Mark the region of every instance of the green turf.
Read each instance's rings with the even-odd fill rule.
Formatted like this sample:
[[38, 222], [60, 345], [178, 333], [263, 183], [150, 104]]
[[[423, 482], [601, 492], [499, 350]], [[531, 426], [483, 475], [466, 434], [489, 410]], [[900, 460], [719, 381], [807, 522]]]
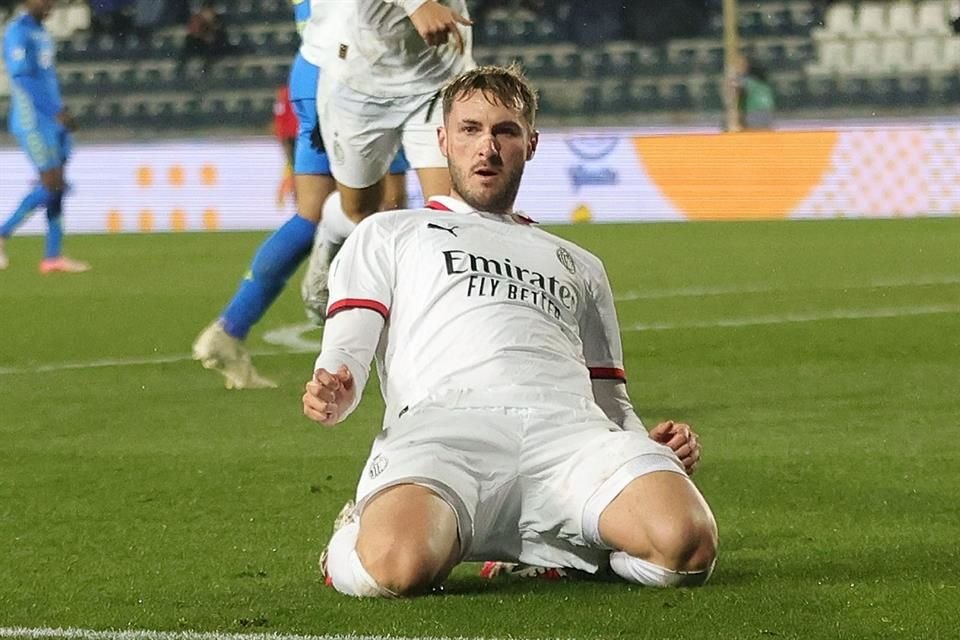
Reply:
[[[721, 557], [712, 583], [701, 590], [656, 591], [619, 584], [480, 581], [472, 564], [455, 572], [444, 596], [397, 602], [351, 601], [318, 584], [315, 562], [337, 510], [352, 491], [382, 409], [374, 389], [349, 424], [328, 431], [300, 417], [299, 391], [311, 368], [312, 354], [286, 353], [258, 358], [261, 371], [282, 383], [277, 391], [227, 392], [216, 375], [189, 361], [62, 370], [54, 364], [185, 355], [195, 334], [222, 309], [262, 234], [213, 234], [69, 238], [70, 252], [94, 263], [95, 271], [81, 276], [43, 277], [35, 273], [42, 240], [18, 237], [10, 245], [13, 267], [0, 274], [0, 627], [66, 627], [546, 638], [956, 638], [960, 632], [960, 498], [960, 313], [960, 219], [561, 227], [557, 231], [603, 256], [616, 291], [641, 297], [617, 303], [622, 325], [702, 325], [725, 319], [740, 325], [625, 332], [624, 341], [631, 394], [647, 422], [679, 416], [697, 424], [707, 448], [697, 480], [715, 510], [721, 529]], [[296, 295], [288, 291], [250, 338], [251, 347], [264, 350], [263, 331], [302, 321]], [[862, 314], [878, 310], [892, 317], [777, 323], [777, 318]], [[902, 316], [911, 309], [954, 311]]]

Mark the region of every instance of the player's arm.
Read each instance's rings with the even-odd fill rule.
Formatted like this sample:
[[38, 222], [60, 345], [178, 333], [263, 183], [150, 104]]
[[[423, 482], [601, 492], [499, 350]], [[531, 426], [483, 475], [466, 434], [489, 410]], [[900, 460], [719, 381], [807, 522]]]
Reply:
[[370, 367], [385, 319], [377, 312], [363, 308], [351, 308], [328, 318], [325, 324], [321, 353], [315, 361], [313, 377], [307, 382], [303, 399], [304, 414], [313, 420], [327, 426], [332, 426], [346, 419], [359, 404], [363, 390], [369, 377]]
[[331, 265], [329, 284], [331, 301], [328, 307], [321, 351], [315, 363], [313, 375], [306, 385], [302, 401], [305, 416], [329, 427], [347, 418], [360, 402], [361, 394], [369, 376], [370, 365], [379, 343], [392, 300], [395, 264], [393, 218], [376, 218], [360, 225], [348, 239]]
[[654, 440], [671, 448], [678, 456], [689, 474], [693, 473], [700, 459], [701, 447], [697, 435], [689, 425], [672, 421], [663, 422], [648, 431], [636, 413], [627, 391], [623, 360], [621, 335], [612, 292], [606, 273], [599, 261], [590, 280], [590, 287], [580, 324], [581, 337], [584, 347], [584, 354], [590, 373], [595, 401], [611, 421], [623, 429], [647, 433]]
[[452, 9], [433, 0], [383, 0], [388, 4], [398, 5], [404, 9], [418, 32], [427, 44], [431, 46], [437, 46], [447, 43], [449, 35], [453, 37], [458, 52], [463, 53], [465, 45], [462, 34], [460, 33], [458, 25], [468, 26], [474, 24], [470, 19], [458, 13]]

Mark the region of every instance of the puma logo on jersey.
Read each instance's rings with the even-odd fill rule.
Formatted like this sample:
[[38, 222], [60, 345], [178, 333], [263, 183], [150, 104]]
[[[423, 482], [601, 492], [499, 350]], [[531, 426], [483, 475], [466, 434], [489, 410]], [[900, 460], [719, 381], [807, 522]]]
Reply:
[[460, 227], [456, 226], [446, 227], [433, 223], [428, 223], [427, 226], [428, 229], [434, 229], [446, 231], [455, 237], [458, 237], [454, 231]]

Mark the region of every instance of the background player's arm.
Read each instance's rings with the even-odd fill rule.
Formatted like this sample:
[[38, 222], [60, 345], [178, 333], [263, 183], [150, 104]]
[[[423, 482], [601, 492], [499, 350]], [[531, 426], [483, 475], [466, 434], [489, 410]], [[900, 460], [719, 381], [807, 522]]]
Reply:
[[427, 44], [431, 46], [438, 46], [447, 42], [448, 36], [452, 36], [458, 52], [463, 53], [465, 44], [458, 25], [470, 26], [472, 21], [448, 7], [438, 3], [434, 0], [383, 0], [389, 4], [396, 4], [404, 9], [418, 32]]

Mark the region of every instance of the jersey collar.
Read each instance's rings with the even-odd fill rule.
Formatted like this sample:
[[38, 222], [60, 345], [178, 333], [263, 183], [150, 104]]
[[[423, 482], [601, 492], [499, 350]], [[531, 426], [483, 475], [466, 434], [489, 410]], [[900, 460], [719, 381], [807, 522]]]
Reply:
[[482, 216], [523, 225], [536, 224], [536, 221], [516, 211], [509, 215], [495, 214], [489, 214], [478, 211], [466, 203], [458, 199], [448, 196], [437, 195], [439, 196], [432, 196], [425, 204], [426, 208], [434, 210], [466, 214], [475, 213]]

